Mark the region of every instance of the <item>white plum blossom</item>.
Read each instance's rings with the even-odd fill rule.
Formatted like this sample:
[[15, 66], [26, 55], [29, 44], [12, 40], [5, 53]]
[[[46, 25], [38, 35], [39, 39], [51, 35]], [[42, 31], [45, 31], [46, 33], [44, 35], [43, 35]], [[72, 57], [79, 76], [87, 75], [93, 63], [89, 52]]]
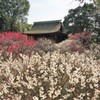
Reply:
[[20, 54], [20, 58], [16, 59], [13, 59], [13, 57], [11, 53], [10, 56], [7, 60], [0, 60], [0, 100], [48, 100], [84, 100], [84, 98], [87, 100], [99, 100], [100, 98], [100, 59], [97, 59], [95, 55], [94, 55], [92, 51], [86, 51], [85, 53], [79, 54], [78, 52], [74, 53], [70, 53], [66, 52], [67, 53], [62, 53], [61, 54], [59, 50], [56, 50], [56, 51], [45, 53], [42, 55], [33, 52], [31, 57], [29, 57], [25, 55]]

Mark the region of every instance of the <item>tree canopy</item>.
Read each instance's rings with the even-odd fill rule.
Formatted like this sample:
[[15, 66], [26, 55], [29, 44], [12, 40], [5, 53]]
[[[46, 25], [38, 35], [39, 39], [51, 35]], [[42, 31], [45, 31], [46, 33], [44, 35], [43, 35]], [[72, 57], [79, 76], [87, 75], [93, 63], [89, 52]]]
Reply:
[[93, 10], [94, 12], [96, 8], [95, 7], [93, 4], [86, 4], [86, 3], [82, 6], [80, 6], [74, 9], [69, 10], [69, 14], [66, 16], [65, 16], [64, 20], [63, 24], [64, 22], [65, 31], [71, 33], [81, 32], [86, 31], [92, 31], [93, 29], [94, 23], [93, 25], [95, 18], [94, 20], [93, 14]]
[[[88, 0], [91, 1], [96, 5], [97, 9], [99, 9], [100, 11], [100, 0]], [[81, 3], [84, 1], [85, 2], [87, 0], [75, 0], [78, 1]]]
[[[100, 0], [90, 0], [88, 1], [93, 1], [95, 3], [100, 3]], [[87, 0], [75, 0], [81, 2], [85, 1]]]
[[28, 16], [28, 13], [30, 5], [28, 0], [0, 0], [0, 31], [19, 31], [19, 26], [18, 28], [19, 23], [21, 23], [23, 19], [24, 19], [27, 14]]

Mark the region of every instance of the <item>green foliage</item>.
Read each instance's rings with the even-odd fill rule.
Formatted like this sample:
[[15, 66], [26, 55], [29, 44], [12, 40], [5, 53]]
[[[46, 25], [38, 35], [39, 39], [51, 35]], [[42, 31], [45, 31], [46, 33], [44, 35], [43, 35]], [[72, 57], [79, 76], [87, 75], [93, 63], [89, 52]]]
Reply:
[[73, 33], [87, 31], [92, 31], [94, 24], [93, 26], [94, 18], [92, 12], [93, 14], [93, 10], [94, 12], [96, 8], [95, 7], [93, 4], [84, 4], [82, 7], [80, 6], [75, 9], [73, 9], [69, 10], [69, 14], [66, 16], [65, 17], [63, 24], [64, 24], [65, 30], [65, 31], [69, 33]]
[[0, 29], [1, 33], [3, 31], [18, 31], [19, 29], [18, 25], [21, 21], [21, 20], [25, 18], [25, 17], [28, 13], [29, 7], [30, 7], [29, 2], [28, 0], [0, 0]]
[[28, 31], [32, 29], [32, 24], [24, 23], [26, 24], [20, 23], [19, 24], [20, 30], [18, 31], [23, 32], [24, 32]]

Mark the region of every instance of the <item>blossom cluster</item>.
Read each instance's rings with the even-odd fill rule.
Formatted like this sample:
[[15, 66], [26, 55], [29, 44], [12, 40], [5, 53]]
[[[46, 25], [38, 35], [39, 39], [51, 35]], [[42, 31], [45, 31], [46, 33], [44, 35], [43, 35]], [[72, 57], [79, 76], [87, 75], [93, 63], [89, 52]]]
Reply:
[[90, 34], [92, 33], [83, 32], [81, 33], [76, 33], [70, 36], [69, 38], [71, 39], [78, 40], [85, 39], [85, 40], [89, 41], [94, 37]]
[[12, 52], [10, 55], [8, 59], [9, 60], [4, 61], [0, 60], [0, 99], [3, 100], [99, 100], [100, 98], [100, 59], [96, 59], [96, 56], [90, 51], [86, 51], [85, 53], [79, 54], [78, 52], [74, 53], [69, 53], [67, 52], [62, 54], [59, 50], [54, 51], [46, 53], [40, 56], [38, 53], [33, 53], [31, 57], [30, 58], [26, 55], [20, 54], [20, 58], [16, 59], [13, 59]]
[[76, 52], [76, 51], [83, 52], [85, 48], [86, 49], [90, 49], [90, 45], [92, 40], [96, 38], [95, 37], [94, 35], [91, 35], [91, 33], [84, 32], [80, 33], [76, 33], [72, 35], [67, 39], [70, 39], [74, 41], [69, 44], [70, 50]]
[[0, 50], [3, 50], [7, 52], [13, 52], [18, 54], [19, 53], [26, 53], [30, 51], [34, 46], [36, 42], [34, 42], [36, 41], [32, 39], [27, 37], [27, 36], [19, 32], [4, 32], [0, 34]]

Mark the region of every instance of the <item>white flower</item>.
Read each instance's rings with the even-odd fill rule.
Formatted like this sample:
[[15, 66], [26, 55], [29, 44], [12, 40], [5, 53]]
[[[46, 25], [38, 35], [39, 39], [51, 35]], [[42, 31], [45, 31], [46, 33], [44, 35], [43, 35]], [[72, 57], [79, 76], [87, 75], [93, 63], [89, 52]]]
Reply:
[[90, 88], [93, 89], [93, 85], [91, 84], [89, 84]]
[[24, 91], [22, 90], [20, 90], [20, 93], [24, 93]]
[[38, 97], [34, 96], [33, 99], [34, 100], [39, 100]]
[[9, 90], [8, 92], [7, 87], [5, 83], [3, 87], [3, 91], [5, 94], [9, 93]]

